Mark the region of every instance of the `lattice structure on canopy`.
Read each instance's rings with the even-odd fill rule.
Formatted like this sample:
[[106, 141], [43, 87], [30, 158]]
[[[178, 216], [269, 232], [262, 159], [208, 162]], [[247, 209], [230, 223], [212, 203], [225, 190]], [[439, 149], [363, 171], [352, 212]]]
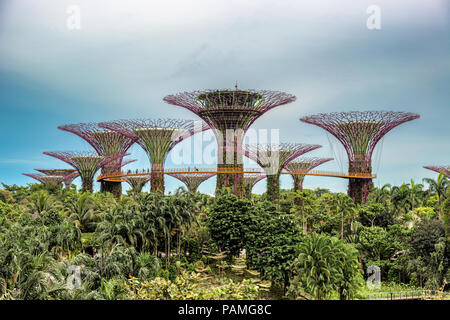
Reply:
[[62, 182], [65, 184], [66, 189], [70, 189], [70, 187], [74, 179], [76, 179], [79, 175], [79, 173], [74, 169], [35, 169], [35, 170], [44, 174], [44, 175], [51, 176], [62, 176], [63, 178]]
[[177, 179], [184, 183], [188, 189], [188, 191], [192, 193], [196, 193], [198, 188], [200, 184], [212, 177], [216, 175], [215, 173], [188, 173], [190, 174], [184, 173], [168, 173], [168, 175]]
[[425, 169], [431, 170], [435, 172], [440, 173], [442, 172], [445, 175], [450, 178], [450, 166], [424, 166]]
[[40, 174], [33, 174], [23, 173], [23, 175], [27, 176], [36, 180], [43, 184], [46, 189], [50, 190], [54, 190], [58, 189], [63, 181], [64, 177], [63, 176], [59, 176]]

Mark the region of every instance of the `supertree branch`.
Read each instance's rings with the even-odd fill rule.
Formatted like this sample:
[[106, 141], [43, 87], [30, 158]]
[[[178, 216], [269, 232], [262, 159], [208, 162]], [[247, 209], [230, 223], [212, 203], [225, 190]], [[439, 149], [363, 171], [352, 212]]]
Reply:
[[325, 113], [303, 117], [299, 120], [303, 122], [313, 124], [326, 130], [338, 139], [343, 145], [347, 153], [351, 170], [354, 165], [356, 170], [361, 169], [371, 168], [371, 160], [373, 152], [378, 142], [391, 130], [401, 124], [418, 118], [421, 116], [413, 113], [386, 111], [354, 111], [350, 112], [339, 112], [325, 114]]
[[302, 158], [294, 160], [288, 163], [285, 168], [289, 172], [291, 172], [291, 175], [294, 181], [294, 186], [293, 190], [296, 191], [298, 190], [301, 191], [303, 190], [303, 183], [305, 175], [299, 174], [297, 172], [303, 172], [307, 173], [324, 163], [334, 160], [333, 158], [327, 158], [311, 157], [309, 158]]
[[189, 192], [193, 193], [197, 192], [197, 190], [200, 184], [212, 177], [216, 175], [215, 173], [191, 173], [187, 174], [177, 173], [169, 173], [168, 175], [173, 177], [179, 180], [184, 183], [187, 187]]
[[60, 160], [65, 162], [73, 167], [79, 174], [82, 180], [82, 191], [88, 191], [93, 192], [93, 183], [94, 177], [97, 171], [103, 166], [111, 162], [123, 157], [128, 154], [119, 154], [119, 155], [104, 157], [106, 156], [100, 156], [93, 152], [82, 152], [62, 151], [57, 152], [44, 152], [44, 154], [54, 157]]
[[66, 189], [70, 189], [71, 183], [72, 185], [73, 180], [79, 176], [79, 173], [74, 169], [34, 169], [37, 171], [50, 176], [62, 176], [63, 178], [62, 182], [66, 185]]
[[27, 176], [36, 180], [42, 183], [46, 189], [50, 190], [54, 190], [58, 188], [59, 186], [63, 181], [64, 177], [63, 176], [59, 176], [40, 174], [32, 174], [24, 173], [23, 175]]
[[[290, 103], [296, 100], [295, 96], [283, 92], [264, 90], [240, 90], [236, 89], [209, 90], [186, 92], [165, 96], [164, 101], [170, 104], [186, 108], [200, 117], [210, 126], [216, 137], [218, 145], [218, 169], [229, 167], [242, 167], [242, 154], [234, 152], [233, 157], [229, 157], [226, 153], [226, 148], [230, 146], [230, 142], [235, 148], [241, 148], [244, 137], [250, 126], [261, 116], [266, 112], [276, 107]], [[217, 178], [216, 192], [225, 187], [231, 187], [236, 195], [240, 196], [244, 196], [243, 174], [238, 173], [236, 174], [218, 173]]]
[[423, 168], [430, 170], [431, 170], [438, 173], [442, 173], [448, 177], [450, 178], [450, 166], [424, 166]]
[[138, 193], [142, 192], [143, 187], [150, 181], [150, 175], [143, 175], [139, 176], [130, 176], [126, 178], [126, 182], [131, 186], [133, 194], [134, 193]]
[[160, 192], [164, 193], [164, 163], [169, 151], [173, 149], [175, 145], [188, 138], [196, 133], [209, 129], [207, 124], [199, 121], [174, 119], [138, 119], [134, 120], [120, 120], [100, 123], [99, 126], [119, 133], [132, 138], [137, 139], [136, 141], [145, 151], [149, 157], [150, 162], [152, 166], [151, 185], [152, 192]]
[[246, 173], [248, 174], [244, 174], [244, 180], [245, 196], [247, 199], [251, 199], [252, 190], [253, 188], [256, 184], [257, 183], [266, 177], [266, 175], [257, 173], [254, 174], [250, 173]]

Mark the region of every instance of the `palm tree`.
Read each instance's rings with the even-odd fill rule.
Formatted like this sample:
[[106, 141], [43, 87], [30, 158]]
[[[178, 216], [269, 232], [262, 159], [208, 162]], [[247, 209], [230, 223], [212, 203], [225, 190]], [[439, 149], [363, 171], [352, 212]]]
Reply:
[[66, 206], [69, 211], [69, 219], [75, 222], [75, 225], [80, 228], [83, 232], [91, 232], [95, 230], [96, 225], [99, 220], [99, 212], [96, 208], [95, 203], [90, 193], [84, 191], [78, 198], [69, 200]]
[[336, 213], [340, 214], [341, 218], [340, 231], [340, 237], [342, 241], [344, 238], [344, 218], [345, 216], [349, 217], [353, 217], [356, 211], [356, 207], [352, 199], [345, 194], [340, 193], [333, 196], [332, 204], [332, 208], [334, 209]]
[[439, 211], [439, 218], [442, 222], [442, 204], [445, 199], [447, 190], [449, 186], [449, 182], [447, 177], [441, 172], [438, 176], [437, 180], [432, 179], [428, 178], [424, 178], [423, 181], [424, 182], [429, 184], [429, 189], [430, 191], [435, 193], [438, 197]]

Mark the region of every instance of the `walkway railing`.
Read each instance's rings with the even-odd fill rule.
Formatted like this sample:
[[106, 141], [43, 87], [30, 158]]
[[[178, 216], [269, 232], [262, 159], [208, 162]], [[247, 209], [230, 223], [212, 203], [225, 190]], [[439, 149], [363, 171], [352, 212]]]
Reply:
[[386, 292], [382, 292], [372, 293], [368, 294], [368, 300], [418, 300], [424, 298], [429, 298], [434, 295], [437, 295], [439, 291], [435, 290], [416, 290], [412, 291], [408, 291]]
[[[264, 171], [258, 168], [197, 168], [176, 168], [164, 169], [164, 174], [176, 173], [183, 174], [224, 173], [241, 173], [258, 174], [265, 175]], [[316, 176], [321, 176], [345, 178], [375, 179], [378, 175], [369, 173], [356, 173], [324, 171], [312, 170], [313, 171], [299, 170], [282, 171], [281, 174], [309, 175]], [[144, 169], [140, 170], [131, 170], [99, 175], [96, 181], [112, 181], [123, 182], [125, 177], [134, 176], [151, 175], [151, 169]]]

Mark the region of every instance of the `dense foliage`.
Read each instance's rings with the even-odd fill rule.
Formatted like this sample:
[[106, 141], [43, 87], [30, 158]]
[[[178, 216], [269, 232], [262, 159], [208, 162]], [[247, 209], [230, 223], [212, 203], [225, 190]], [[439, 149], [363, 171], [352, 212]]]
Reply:
[[352, 299], [361, 298], [368, 266], [380, 267], [382, 282], [438, 290], [448, 290], [450, 254], [450, 194], [448, 179], [441, 175], [435, 180], [423, 180], [428, 187], [412, 182], [400, 186], [375, 188], [364, 205], [355, 205], [347, 195], [323, 189], [297, 191], [281, 190], [278, 203], [272, 203], [267, 195], [241, 199], [223, 190], [216, 198], [198, 193], [192, 194], [181, 189], [166, 196], [155, 193], [134, 193], [116, 198], [110, 194], [78, 192], [75, 188], [68, 190], [44, 190], [42, 186], [35, 184], [24, 187], [3, 185], [0, 195], [0, 299], [241, 299], [274, 298]]

